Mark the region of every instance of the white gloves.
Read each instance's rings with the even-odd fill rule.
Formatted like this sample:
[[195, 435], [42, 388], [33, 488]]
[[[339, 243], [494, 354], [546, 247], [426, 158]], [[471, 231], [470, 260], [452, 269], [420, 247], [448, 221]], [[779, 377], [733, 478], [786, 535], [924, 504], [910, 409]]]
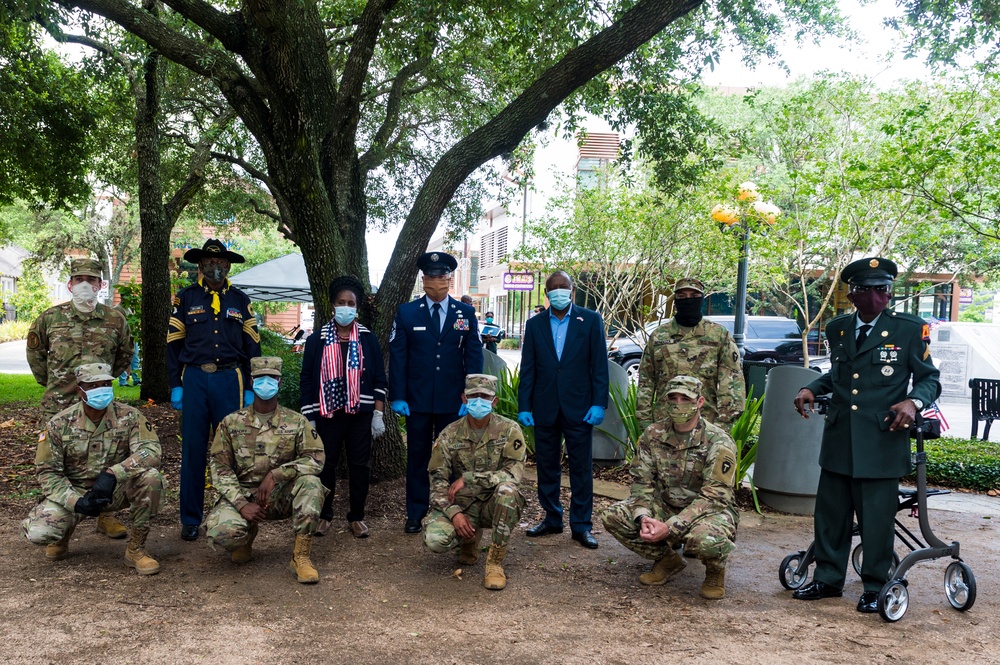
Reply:
[[386, 429], [384, 422], [384, 415], [382, 411], [375, 410], [373, 413], [372, 424], [372, 434], [373, 438], [379, 438], [385, 433]]

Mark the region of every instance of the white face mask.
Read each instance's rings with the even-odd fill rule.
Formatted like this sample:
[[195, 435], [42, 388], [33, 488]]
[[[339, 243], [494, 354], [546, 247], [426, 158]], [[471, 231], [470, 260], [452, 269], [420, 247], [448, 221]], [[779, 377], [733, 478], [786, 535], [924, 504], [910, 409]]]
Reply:
[[71, 288], [73, 306], [83, 313], [89, 313], [94, 311], [96, 307], [98, 290], [88, 282], [79, 282]]

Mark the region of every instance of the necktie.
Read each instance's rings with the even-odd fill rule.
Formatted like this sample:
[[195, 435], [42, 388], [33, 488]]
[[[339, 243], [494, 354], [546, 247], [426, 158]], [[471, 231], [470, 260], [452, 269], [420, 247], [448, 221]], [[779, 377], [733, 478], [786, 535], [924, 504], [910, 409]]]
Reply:
[[440, 313], [441, 309], [441, 305], [438, 303], [434, 303], [432, 307], [432, 317], [436, 330], [440, 335], [441, 328]]
[[866, 339], [870, 331], [874, 327], [871, 325], [866, 325], [868, 324], [860, 326], [860, 331], [857, 338], [856, 343], [857, 348], [860, 348], [863, 343]]

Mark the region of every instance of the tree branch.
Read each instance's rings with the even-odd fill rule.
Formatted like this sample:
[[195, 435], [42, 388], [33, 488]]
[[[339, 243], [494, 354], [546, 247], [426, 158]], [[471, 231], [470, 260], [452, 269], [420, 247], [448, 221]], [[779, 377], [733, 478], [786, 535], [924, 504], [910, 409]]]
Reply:
[[245, 47], [244, 32], [241, 28], [242, 18], [239, 14], [227, 14], [216, 9], [209, 4], [200, 0], [161, 0], [168, 6], [218, 39], [227, 50], [237, 53], [242, 53]]
[[215, 118], [211, 126], [202, 133], [193, 153], [191, 159], [188, 176], [179, 188], [165, 205], [164, 210], [168, 220], [171, 225], [175, 222], [183, 210], [203, 186], [205, 181], [205, 168], [212, 155], [210, 149], [217, 139], [220, 132], [236, 118], [236, 112], [232, 109], [228, 109], [223, 113]]
[[264, 183], [267, 187], [273, 191], [273, 184], [268, 175], [250, 164], [242, 158], [227, 154], [213, 151], [210, 156], [217, 160], [227, 162], [238, 166], [255, 178]]
[[366, 172], [384, 162], [390, 143], [390, 137], [398, 125], [402, 100], [406, 91], [406, 83], [423, 69], [430, 61], [430, 55], [427, 54], [404, 66], [392, 82], [386, 102], [384, 120], [374, 136], [370, 149], [360, 157], [362, 171]]

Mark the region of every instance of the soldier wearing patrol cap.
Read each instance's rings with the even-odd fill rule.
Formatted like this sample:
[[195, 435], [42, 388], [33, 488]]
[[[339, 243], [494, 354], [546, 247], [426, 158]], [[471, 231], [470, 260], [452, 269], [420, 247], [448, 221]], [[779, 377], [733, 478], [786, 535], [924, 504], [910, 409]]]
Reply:
[[218, 545], [229, 552], [233, 563], [246, 563], [251, 560], [253, 542], [263, 521], [291, 518], [295, 541], [290, 567], [300, 583], [317, 583], [320, 576], [310, 560], [312, 537], [318, 525], [326, 491], [319, 478], [325, 459], [324, 447], [315, 430], [301, 414], [277, 404], [277, 395], [281, 381], [282, 359], [277, 357], [257, 357], [250, 360], [254, 397], [253, 405], [226, 416], [219, 425], [211, 449], [212, 484], [218, 489], [220, 497], [206, 519], [206, 533], [210, 546]]
[[466, 416], [447, 426], [436, 439], [428, 469], [431, 483], [431, 511], [426, 519], [424, 543], [432, 552], [442, 553], [460, 546], [459, 563], [473, 566], [478, 560], [480, 539], [484, 528], [492, 528], [492, 538], [485, 569], [484, 585], [487, 589], [500, 590], [506, 586], [506, 577], [502, 566], [511, 533], [518, 523], [525, 500], [519, 489], [527, 451], [523, 435], [518, 423], [492, 412], [497, 403], [497, 378], [489, 375], [471, 374], [466, 377], [462, 400], [467, 408]]
[[652, 570], [640, 575], [640, 583], [648, 585], [662, 585], [686, 567], [686, 561], [673, 549], [683, 544], [685, 551], [702, 560], [707, 570], [700, 592], [705, 599], [722, 599], [725, 594], [725, 570], [727, 557], [733, 549], [739, 517], [735, 507], [734, 488], [738, 450], [726, 431], [699, 416], [705, 403], [702, 381], [694, 377], [681, 375], [670, 380], [664, 388], [664, 420], [653, 424], [643, 432], [630, 471], [634, 480], [631, 497], [611, 506], [601, 516], [606, 529], [627, 548], [656, 562]]
[[231, 263], [244, 263], [244, 257], [227, 249], [220, 240], [208, 239], [201, 249], [193, 248], [184, 253], [185, 260], [198, 264], [201, 275], [196, 284], [180, 290], [175, 297], [168, 325], [167, 346], [167, 365], [172, 407], [183, 411], [180, 492], [181, 537], [186, 540], [196, 540], [203, 515], [206, 457], [210, 433], [226, 415], [252, 402], [253, 394], [248, 385], [251, 359], [260, 355], [260, 337], [249, 297], [230, 283], [227, 278]]
[[97, 295], [104, 284], [100, 262], [92, 259], [74, 259], [71, 263], [69, 280], [67, 286], [72, 296], [71, 300], [47, 309], [30, 325], [26, 347], [27, 360], [37, 382], [46, 388], [41, 403], [43, 422], [77, 401], [75, 369], [82, 364], [89, 362], [103, 362], [111, 365], [116, 376], [129, 367], [133, 351], [133, 339], [127, 322], [123, 314], [97, 301]]
[[794, 592], [795, 599], [810, 600], [841, 596], [852, 542], [853, 518], [856, 514], [865, 553], [861, 573], [864, 589], [857, 606], [858, 612], [876, 613], [878, 593], [889, 577], [894, 537], [893, 520], [898, 507], [898, 480], [910, 472], [909, 428], [917, 413], [940, 396], [939, 372], [930, 360], [929, 327], [919, 317], [887, 309], [898, 268], [892, 261], [879, 257], [871, 257], [852, 262], [843, 271], [840, 278], [850, 286], [849, 298], [857, 312], [833, 318], [825, 330], [831, 346], [831, 370], [801, 390], [794, 400], [795, 409], [807, 419], [816, 395], [833, 394], [827, 415], [819, 461], [822, 468], [818, 487], [814, 521], [816, 568], [813, 581]]
[[465, 413], [462, 397], [466, 375], [482, 373], [483, 368], [483, 351], [474, 308], [448, 296], [451, 274], [457, 267], [457, 260], [445, 252], [427, 252], [418, 259], [417, 265], [423, 274], [424, 297], [401, 305], [397, 311], [389, 341], [389, 378], [388, 397], [393, 410], [407, 419], [407, 447], [406, 520], [404, 531], [410, 534], [420, 533], [422, 520], [429, 507], [429, 479], [427, 471], [433, 441], [448, 425]]
[[636, 417], [641, 429], [664, 419], [666, 411], [665, 388], [674, 377], [680, 375], [694, 376], [702, 380], [705, 403], [703, 417], [715, 423], [725, 424], [732, 423], [742, 412], [745, 402], [745, 386], [739, 354], [733, 337], [725, 327], [702, 317], [705, 287], [700, 280], [688, 277], [677, 281], [674, 287], [674, 317], [659, 327], [650, 335], [639, 366]]
[[51, 418], [40, 436], [36, 454], [37, 475], [44, 497], [22, 523], [22, 534], [32, 543], [46, 546], [45, 557], [52, 561], [66, 559], [70, 537], [84, 516], [98, 517], [97, 531], [112, 535], [102, 522], [102, 517], [129, 505], [132, 521], [131, 539], [125, 549], [125, 563], [144, 576], [159, 572], [159, 563], [145, 552], [150, 520], [156, 514], [162, 495], [163, 479], [158, 469], [162, 450], [152, 426], [138, 410], [113, 400], [112, 370], [109, 364], [93, 363], [79, 366], [75, 371], [78, 402]]

